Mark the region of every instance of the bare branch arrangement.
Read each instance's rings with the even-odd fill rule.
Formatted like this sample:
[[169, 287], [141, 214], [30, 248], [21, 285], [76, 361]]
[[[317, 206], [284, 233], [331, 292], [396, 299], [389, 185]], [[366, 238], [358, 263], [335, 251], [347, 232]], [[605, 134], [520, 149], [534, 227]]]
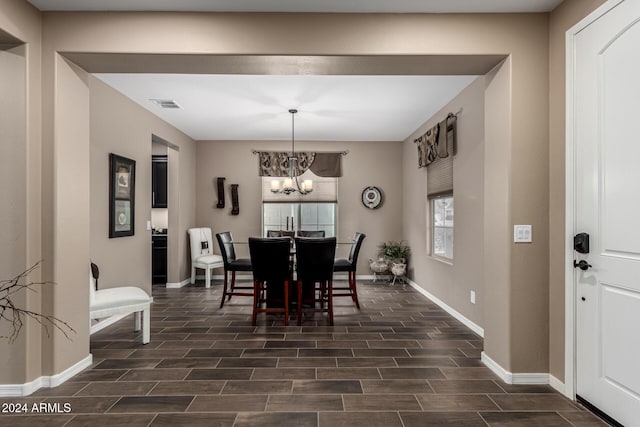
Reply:
[[24, 309], [17, 307], [11, 297], [22, 290], [37, 292], [34, 288], [38, 286], [51, 285], [55, 284], [51, 282], [32, 282], [28, 281], [28, 276], [39, 267], [40, 261], [28, 269], [11, 279], [0, 280], [0, 321], [6, 321], [10, 323], [11, 327], [11, 332], [5, 336], [0, 336], [0, 339], [6, 339], [11, 344], [17, 339], [26, 319], [31, 318], [35, 320], [44, 327], [47, 336], [50, 336], [50, 328], [52, 327], [63, 333], [67, 339], [71, 339], [70, 334], [76, 332], [68, 323], [52, 315], [47, 315]]

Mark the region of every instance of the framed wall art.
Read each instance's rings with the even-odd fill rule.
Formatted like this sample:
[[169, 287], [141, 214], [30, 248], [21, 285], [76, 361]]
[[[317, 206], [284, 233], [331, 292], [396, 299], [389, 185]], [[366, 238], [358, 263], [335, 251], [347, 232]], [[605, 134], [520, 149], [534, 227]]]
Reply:
[[110, 163], [109, 174], [110, 178], [109, 195], [109, 238], [125, 237], [134, 235], [135, 201], [135, 161], [112, 153], [110, 153], [109, 158]]

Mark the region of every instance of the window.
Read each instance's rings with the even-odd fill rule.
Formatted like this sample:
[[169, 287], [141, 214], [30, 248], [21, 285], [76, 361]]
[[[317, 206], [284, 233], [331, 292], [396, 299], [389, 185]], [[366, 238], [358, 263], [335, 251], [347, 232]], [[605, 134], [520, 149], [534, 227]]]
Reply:
[[454, 211], [454, 201], [453, 196], [447, 196], [430, 199], [431, 225], [431, 255], [449, 260], [453, 259]]
[[326, 237], [334, 237], [336, 233], [336, 202], [282, 203], [274, 202], [276, 203], [263, 202], [263, 235], [267, 236], [267, 230], [324, 230]]

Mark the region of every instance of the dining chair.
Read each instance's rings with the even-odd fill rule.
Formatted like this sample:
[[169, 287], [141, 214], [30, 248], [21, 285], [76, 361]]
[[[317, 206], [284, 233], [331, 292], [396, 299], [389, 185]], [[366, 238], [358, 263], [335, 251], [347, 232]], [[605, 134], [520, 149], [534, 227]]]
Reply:
[[211, 284], [211, 273], [214, 268], [223, 268], [224, 264], [222, 256], [213, 253], [213, 245], [211, 228], [205, 227], [200, 228], [192, 228], [188, 229], [188, 233], [190, 242], [191, 256], [191, 276], [190, 283], [194, 285], [196, 278], [196, 269], [203, 269], [205, 272], [205, 287], [209, 288]]
[[[232, 295], [243, 296], [253, 296], [253, 286], [235, 286], [236, 271], [252, 271], [251, 259], [245, 258], [236, 258], [235, 248], [231, 232], [227, 231], [226, 232], [215, 234], [222, 254], [224, 269], [224, 278], [223, 293], [220, 308], [222, 308], [227, 297], [230, 301]], [[230, 284], [228, 279], [229, 271], [231, 274]]]
[[[329, 323], [332, 327], [334, 323], [333, 314], [333, 293], [332, 289], [334, 260], [336, 247], [336, 238], [309, 238], [299, 237], [295, 239], [296, 249], [297, 293], [297, 304], [298, 326], [302, 321], [302, 307], [304, 302], [311, 302], [315, 310], [315, 304], [319, 303], [321, 312], [328, 311]], [[311, 287], [312, 291], [307, 299], [303, 299], [303, 286]]]
[[326, 237], [325, 236], [325, 231], [323, 230], [299, 230], [298, 229], [297, 236], [300, 237], [322, 238]]
[[274, 237], [281, 237], [281, 235], [280, 230], [267, 230], [267, 237], [273, 238]]
[[[292, 276], [290, 257], [290, 238], [269, 238], [249, 237], [248, 241], [253, 275], [253, 296], [252, 325], [255, 327], [258, 313], [284, 313], [284, 325], [288, 327], [289, 309], [289, 286]], [[273, 307], [272, 305], [280, 294], [282, 290], [282, 307]], [[267, 299], [262, 297], [266, 293]], [[265, 308], [261, 307], [264, 302]], [[276, 287], [284, 287], [279, 289]]]
[[348, 287], [334, 287], [334, 297], [350, 296], [358, 309], [360, 309], [360, 306], [357, 293], [356, 278], [357, 259], [364, 239], [367, 235], [357, 232], [354, 235], [348, 258], [344, 258], [336, 259], [334, 264], [333, 271], [336, 272], [348, 272]]

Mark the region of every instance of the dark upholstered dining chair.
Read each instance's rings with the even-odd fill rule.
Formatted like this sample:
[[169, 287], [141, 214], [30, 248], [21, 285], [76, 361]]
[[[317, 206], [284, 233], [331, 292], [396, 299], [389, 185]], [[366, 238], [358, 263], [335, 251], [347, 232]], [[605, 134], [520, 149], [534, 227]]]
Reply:
[[356, 232], [354, 235], [352, 245], [347, 259], [342, 258], [335, 260], [334, 266], [333, 268], [334, 272], [348, 272], [348, 287], [334, 287], [334, 292], [333, 296], [339, 297], [344, 296], [350, 296], [359, 310], [360, 308], [357, 292], [356, 279], [356, 275], [357, 261], [363, 240], [365, 239], [366, 235], [362, 233]]
[[325, 236], [325, 231], [323, 230], [298, 230], [297, 235], [299, 237], [322, 238], [326, 237]]
[[[225, 232], [216, 234], [217, 239], [223, 259], [224, 269], [224, 282], [223, 293], [220, 308], [222, 308], [226, 298], [231, 299], [231, 295], [246, 296], [253, 296], [253, 286], [235, 286], [235, 277], [237, 271], [252, 271], [251, 260], [246, 258], [236, 258], [235, 248], [231, 232]], [[231, 271], [231, 280], [229, 285], [228, 274]], [[251, 292], [248, 291], [250, 288]]]
[[280, 230], [267, 230], [267, 237], [272, 238], [277, 237], [281, 237], [281, 235]]
[[[298, 299], [297, 303], [298, 325], [301, 325], [302, 317], [302, 305], [306, 302], [311, 302], [315, 308], [316, 303], [320, 303], [320, 310], [328, 312], [329, 320], [329, 324], [333, 325], [334, 321], [333, 316], [332, 283], [333, 279], [333, 270], [336, 246], [336, 238], [300, 238], [295, 238], [296, 250], [297, 292]], [[309, 298], [303, 300], [303, 286], [308, 286], [313, 288]]]
[[[290, 243], [290, 238], [269, 238], [249, 237], [248, 241], [253, 275], [253, 294], [254, 298], [252, 314], [252, 325], [256, 326], [257, 313], [284, 313], [284, 325], [288, 327], [289, 309], [289, 285], [291, 280]], [[275, 301], [270, 295], [282, 293], [283, 307], [269, 307]], [[269, 298], [268, 305], [263, 296], [264, 290]], [[263, 302], [267, 306], [262, 308]], [[278, 290], [277, 287], [284, 287]]]

